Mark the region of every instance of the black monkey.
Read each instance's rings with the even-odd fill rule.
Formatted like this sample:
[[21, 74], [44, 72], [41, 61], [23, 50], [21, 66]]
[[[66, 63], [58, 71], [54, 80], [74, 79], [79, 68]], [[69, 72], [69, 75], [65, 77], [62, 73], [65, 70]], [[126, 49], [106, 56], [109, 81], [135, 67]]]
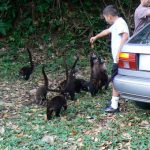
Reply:
[[26, 80], [28, 80], [33, 71], [34, 67], [34, 64], [32, 60], [32, 55], [29, 49], [27, 47], [27, 51], [29, 55], [30, 65], [31, 66], [25, 66], [21, 68], [19, 72], [19, 76]]
[[75, 67], [79, 59], [79, 57], [78, 55], [69, 73], [68, 74], [68, 75], [65, 86], [64, 87], [64, 91], [65, 93], [69, 93], [69, 94], [71, 98], [71, 100], [74, 100], [75, 94], [75, 81], [76, 77], [75, 79], [75, 74], [76, 70], [75, 72]]
[[44, 79], [44, 85], [41, 86], [37, 89], [36, 94], [36, 103], [38, 104], [42, 104], [43, 106], [46, 101], [46, 99], [48, 88], [48, 79], [44, 69], [45, 69], [45, 65], [43, 65], [42, 68], [42, 72]]
[[69, 72], [68, 71], [67, 69], [66, 72], [66, 79], [60, 83], [59, 87], [58, 85], [59, 90], [55, 89], [48, 89], [48, 91], [57, 92], [63, 94], [69, 94], [71, 98], [71, 100], [74, 100], [75, 94], [75, 79], [76, 81], [75, 75], [75, 71], [76, 73], [75, 67], [79, 59], [79, 57], [78, 55], [74, 63]]
[[91, 71], [90, 82], [88, 83], [88, 87], [91, 94], [93, 96], [100, 90], [101, 90], [104, 85], [106, 90], [108, 87], [109, 82], [108, 80], [108, 76], [105, 64], [105, 62], [102, 62], [101, 58], [100, 57], [96, 57], [98, 56], [94, 53], [91, 53], [90, 55], [90, 59]]
[[75, 80], [75, 91], [76, 93], [80, 93], [82, 89], [83, 92], [84, 91], [88, 91], [87, 83], [89, 83], [83, 79], [78, 79], [80, 78], [76, 79]]
[[47, 99], [47, 113], [46, 111], [47, 115], [47, 119], [50, 120], [52, 116], [53, 110], [55, 112], [55, 116], [58, 117], [60, 117], [60, 112], [62, 107], [63, 107], [65, 111], [67, 108], [67, 103], [65, 95], [62, 94], [54, 97], [49, 101]]
[[69, 72], [68, 69], [66, 62], [65, 61], [66, 75], [66, 79], [61, 82], [58, 87], [60, 90], [61, 92], [62, 90], [61, 94], [67, 93], [66, 94], [68, 93], [70, 96], [72, 101], [73, 99], [74, 101], [75, 93], [75, 81], [76, 79], [75, 74], [76, 72], [75, 67], [79, 59], [79, 56], [78, 55], [72, 67], [71, 68]]

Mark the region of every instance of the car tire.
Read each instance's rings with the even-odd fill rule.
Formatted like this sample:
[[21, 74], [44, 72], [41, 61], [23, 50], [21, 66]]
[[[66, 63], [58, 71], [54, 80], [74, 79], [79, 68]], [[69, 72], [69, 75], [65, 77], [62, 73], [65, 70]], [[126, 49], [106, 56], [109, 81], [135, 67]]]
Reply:
[[137, 101], [135, 102], [138, 107], [144, 109], [150, 109], [150, 103], [140, 102]]

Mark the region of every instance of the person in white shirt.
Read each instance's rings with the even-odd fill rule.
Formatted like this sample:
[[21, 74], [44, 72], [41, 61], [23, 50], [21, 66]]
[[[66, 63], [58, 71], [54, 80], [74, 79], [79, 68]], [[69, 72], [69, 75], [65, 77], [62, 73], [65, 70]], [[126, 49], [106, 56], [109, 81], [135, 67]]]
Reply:
[[[125, 42], [128, 40], [129, 36], [129, 30], [127, 24], [123, 18], [119, 17], [118, 13], [116, 9], [113, 5], [108, 5], [103, 11], [103, 15], [107, 23], [108, 23], [111, 25], [110, 28], [106, 29], [102, 31], [98, 34], [95, 36], [90, 38], [90, 41], [91, 45], [98, 39], [108, 35], [111, 34], [111, 51], [113, 59], [112, 76], [111, 74], [112, 83], [115, 76], [117, 75], [118, 71], [118, 63], [120, 50], [121, 50]], [[112, 97], [110, 102], [110, 106], [105, 108], [105, 112], [117, 112], [119, 111], [118, 107], [119, 97], [119, 93], [115, 88], [113, 84], [112, 89]]]

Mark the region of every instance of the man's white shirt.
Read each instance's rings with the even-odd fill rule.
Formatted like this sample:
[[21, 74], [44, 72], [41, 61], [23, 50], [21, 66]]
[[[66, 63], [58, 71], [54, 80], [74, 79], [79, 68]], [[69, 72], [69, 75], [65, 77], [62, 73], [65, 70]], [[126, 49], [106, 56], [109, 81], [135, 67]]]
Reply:
[[122, 37], [122, 33], [128, 33], [129, 36], [129, 31], [128, 26], [124, 19], [120, 17], [114, 22], [114, 23], [109, 29], [108, 28], [109, 32], [111, 32], [111, 49], [114, 63], [116, 63], [116, 59], [119, 49]]

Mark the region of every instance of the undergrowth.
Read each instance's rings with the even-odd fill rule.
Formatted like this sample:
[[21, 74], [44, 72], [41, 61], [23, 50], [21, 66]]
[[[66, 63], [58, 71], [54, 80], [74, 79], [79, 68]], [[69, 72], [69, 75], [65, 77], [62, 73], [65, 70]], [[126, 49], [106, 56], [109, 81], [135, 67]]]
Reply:
[[[68, 101], [68, 109], [66, 112], [62, 111], [60, 119], [53, 117], [53, 119], [47, 122], [45, 118], [46, 112], [46, 108], [34, 105], [34, 104], [29, 106], [25, 103], [33, 100], [32, 94], [34, 89], [38, 87], [39, 83], [43, 82], [42, 78], [41, 69], [42, 64], [47, 64], [46, 71], [50, 81], [50, 85], [53, 86], [54, 82], [58, 82], [60, 76], [64, 78], [65, 71], [63, 61], [65, 55], [68, 65], [71, 66], [74, 61], [74, 57], [78, 52], [80, 55], [80, 60], [77, 67], [83, 78], [88, 79], [90, 75], [89, 64], [89, 54], [93, 49], [90, 48], [89, 39], [92, 35], [98, 33], [107, 26], [103, 19], [100, 19], [99, 15], [102, 10], [102, 8], [94, 2], [92, 6], [90, 1], [83, 5], [79, 5], [77, 1], [73, 1], [79, 7], [76, 7], [72, 10], [66, 9], [67, 5], [65, 3], [61, 9], [54, 4], [55, 9], [50, 9], [46, 5], [51, 3], [51, 0], [47, 0], [41, 3], [38, 1], [36, 10], [39, 15], [36, 20], [32, 20], [30, 12], [24, 11], [21, 17], [23, 17], [21, 21], [17, 22], [17, 26], [14, 31], [9, 25], [5, 30], [1, 28], [0, 32], [8, 35], [0, 39], [0, 113], [0, 149], [4, 150], [23, 149], [36, 149], [63, 150], [67, 149], [72, 150], [76, 149], [83, 150], [121, 149], [146, 150], [150, 149], [149, 110], [143, 110], [136, 107], [133, 102], [128, 102], [127, 110], [122, 111], [116, 114], [106, 114], [103, 110], [105, 107], [106, 100], [109, 100], [111, 96], [111, 85], [108, 90], [98, 93], [96, 97], [92, 97], [87, 93], [76, 94], [76, 102]], [[104, 59], [108, 60], [107, 68], [110, 75], [112, 60], [111, 59], [109, 38], [105, 38], [96, 42], [94, 50]], [[32, 51], [35, 69], [29, 81], [23, 81], [18, 77], [19, 69], [22, 67], [29, 64], [28, 56], [26, 50], [27, 47]], [[42, 140], [45, 135], [51, 136], [54, 140], [49, 143], [45, 142]], [[3, 7], [4, 14], [6, 13], [4, 9], [8, 9], [7, 14], [16, 12], [10, 11], [9, 7]], [[0, 25], [4, 25], [4, 23], [0, 20]], [[124, 1], [123, 5], [129, 1]], [[54, 95], [50, 95], [49, 99]], [[28, 9], [26, 6], [24, 9]]]

